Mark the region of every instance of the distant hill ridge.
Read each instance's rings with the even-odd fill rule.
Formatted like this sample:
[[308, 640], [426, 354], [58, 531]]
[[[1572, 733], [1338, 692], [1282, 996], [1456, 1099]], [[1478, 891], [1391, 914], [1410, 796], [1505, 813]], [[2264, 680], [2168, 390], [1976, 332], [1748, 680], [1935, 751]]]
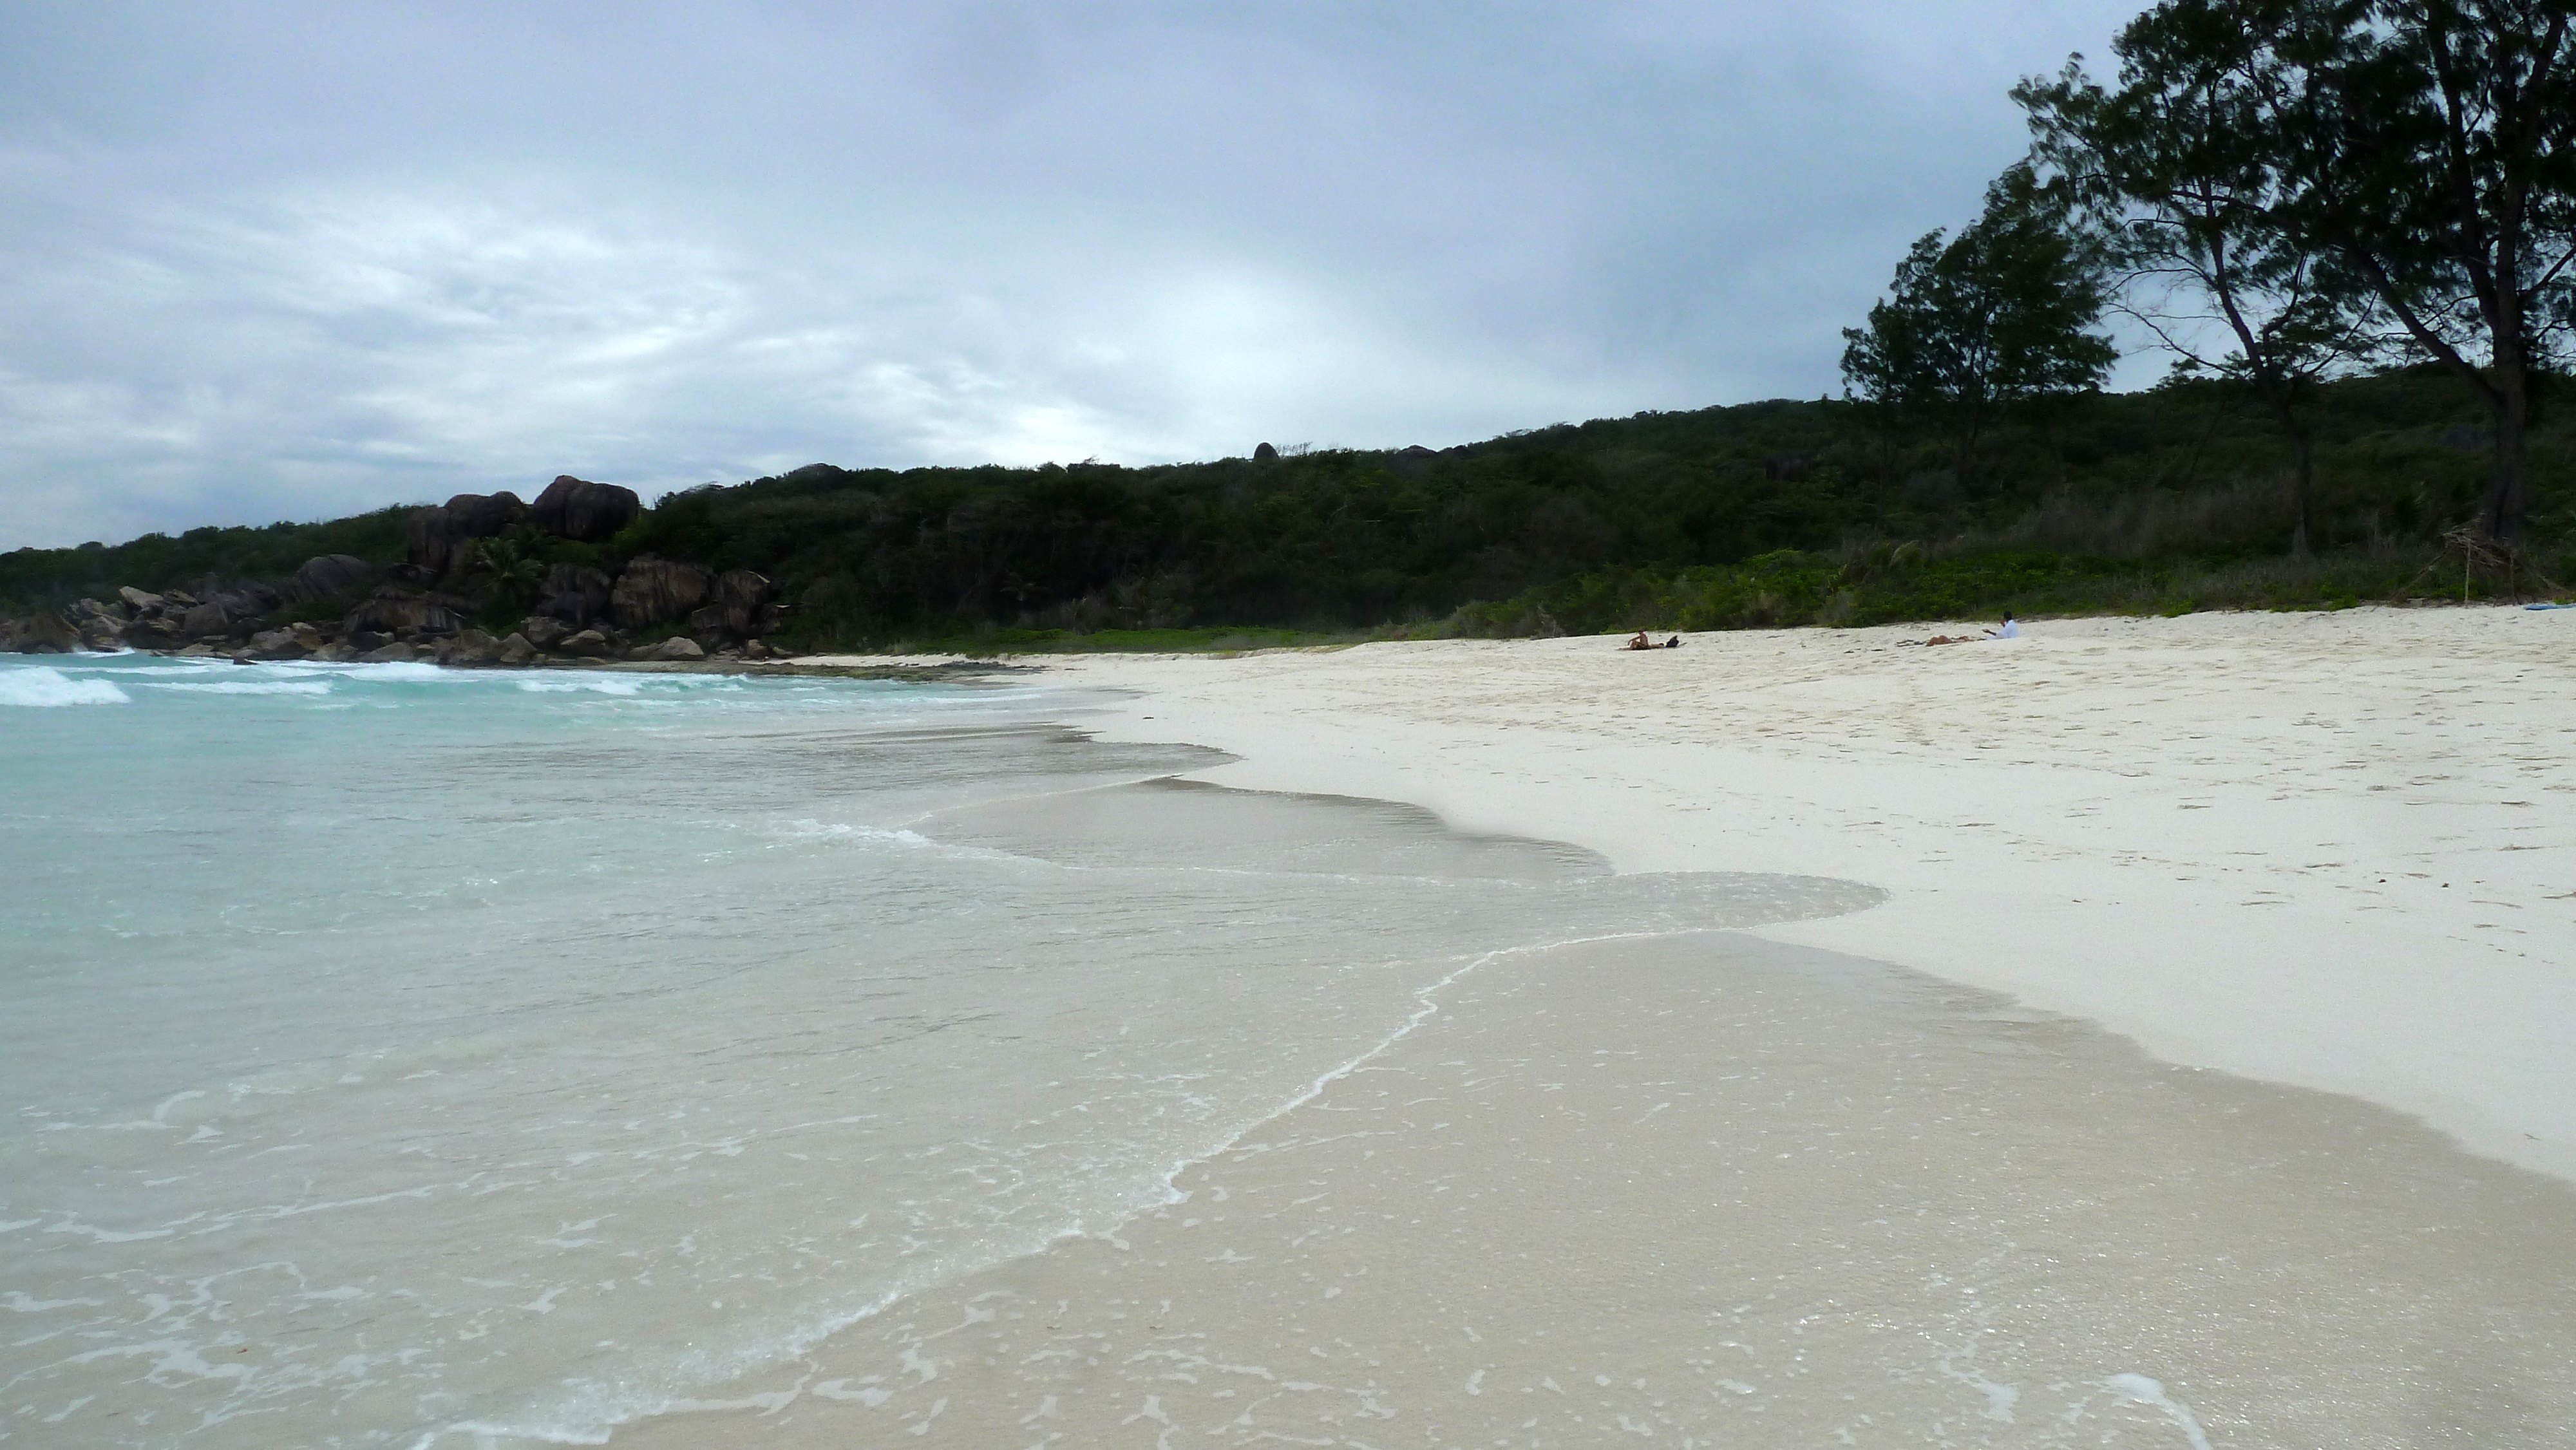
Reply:
[[[322, 523], [222, 529], [0, 556], [0, 610], [54, 609], [129, 587], [202, 593], [286, 578], [316, 555], [349, 555], [381, 570], [429, 570], [397, 587], [443, 586], [466, 616], [502, 625], [561, 566], [617, 575], [639, 558], [760, 577], [781, 607], [770, 623], [795, 641], [847, 645], [1249, 625], [1326, 632], [1385, 626], [1525, 630], [1681, 622], [1684, 576], [1722, 574], [1769, 603], [1707, 615], [1702, 624], [1833, 622], [2021, 597], [2083, 607], [2170, 607], [2171, 580], [2254, 569], [2290, 594], [2211, 602], [2329, 603], [2401, 584], [2440, 553], [2443, 530], [2468, 515], [2487, 471], [2481, 416], [2452, 379], [2418, 367], [2347, 379], [2319, 390], [2320, 560], [2290, 566], [2284, 451], [2270, 422], [2243, 395], [2212, 381], [2074, 398], [2020, 418], [1994, 438], [1966, 478], [1939, 437], [1883, 433], [1878, 414], [1853, 402], [1785, 400], [1564, 424], [1441, 449], [1249, 451], [1242, 457], [1170, 465], [851, 469], [821, 464], [737, 485], [684, 490], [601, 529], [548, 532], [514, 495], [464, 495], [493, 517], [454, 521], [445, 506], [389, 509]], [[2549, 416], [2534, 443], [2533, 568], [2562, 575], [2576, 527], [2576, 437]], [[537, 577], [473, 579], [467, 546], [529, 528], [502, 565]], [[1889, 589], [1928, 568], [1971, 579], [1956, 590]]]

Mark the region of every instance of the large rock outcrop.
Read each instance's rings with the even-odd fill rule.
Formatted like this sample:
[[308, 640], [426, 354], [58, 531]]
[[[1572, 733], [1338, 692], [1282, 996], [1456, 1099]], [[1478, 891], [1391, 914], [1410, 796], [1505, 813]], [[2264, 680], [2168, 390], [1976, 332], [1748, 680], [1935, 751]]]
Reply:
[[633, 560], [615, 582], [610, 599], [610, 614], [618, 627], [633, 632], [685, 617], [707, 602], [713, 581], [708, 571], [697, 566], [645, 556]]
[[83, 649], [98, 652], [113, 651], [120, 647], [122, 632], [127, 622], [125, 607], [120, 604], [107, 604], [95, 599], [81, 598], [65, 608], [64, 616], [76, 633]]
[[443, 577], [462, 567], [472, 542], [497, 536], [530, 518], [531, 508], [513, 493], [504, 491], [489, 495], [459, 494], [443, 505], [414, 510], [407, 523], [405, 561], [435, 577]]
[[619, 486], [600, 484], [561, 474], [541, 493], [530, 510], [536, 526], [551, 534], [583, 542], [603, 542], [638, 518], [643, 510], [639, 496], [631, 490]]
[[374, 569], [363, 560], [351, 555], [337, 554], [308, 559], [287, 582], [284, 592], [289, 600], [300, 603], [346, 595], [366, 585], [373, 579]]
[[456, 633], [463, 623], [446, 603], [430, 596], [409, 593], [392, 586], [383, 586], [350, 611], [342, 623], [342, 635], [398, 635], [407, 632], [418, 635], [444, 635]]
[[178, 621], [164, 613], [157, 612], [139, 616], [125, 624], [119, 632], [119, 640], [128, 647], [144, 650], [165, 650], [174, 648], [185, 642]]
[[82, 646], [79, 634], [63, 614], [53, 611], [39, 611], [11, 624], [7, 631], [7, 647], [15, 652], [29, 654], [75, 653]]
[[201, 603], [187, 610], [183, 617], [183, 628], [191, 637], [212, 638], [231, 634], [277, 609], [287, 601], [277, 588], [257, 582], [226, 588], [212, 587], [210, 580]]
[[607, 574], [598, 569], [570, 563], [557, 563], [550, 568], [539, 590], [538, 611], [579, 628], [606, 617], [612, 593], [612, 581]]
[[771, 598], [770, 580], [750, 570], [732, 570], [715, 577], [707, 604], [690, 614], [688, 621], [691, 632], [700, 636], [716, 636], [742, 640], [762, 633], [765, 609]]

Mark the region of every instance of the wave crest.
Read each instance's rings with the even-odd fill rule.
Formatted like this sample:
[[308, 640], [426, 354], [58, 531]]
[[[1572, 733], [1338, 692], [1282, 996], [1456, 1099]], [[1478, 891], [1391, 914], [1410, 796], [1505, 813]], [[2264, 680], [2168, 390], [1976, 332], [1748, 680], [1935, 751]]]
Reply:
[[131, 698], [109, 680], [69, 677], [50, 667], [37, 667], [0, 673], [0, 706], [53, 707], [94, 704], [129, 704]]

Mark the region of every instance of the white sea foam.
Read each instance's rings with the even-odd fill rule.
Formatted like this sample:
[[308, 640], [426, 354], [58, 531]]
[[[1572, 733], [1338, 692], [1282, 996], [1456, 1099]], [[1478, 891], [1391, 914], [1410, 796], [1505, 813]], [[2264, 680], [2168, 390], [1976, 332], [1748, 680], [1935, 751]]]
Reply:
[[641, 694], [642, 682], [636, 679], [604, 676], [562, 680], [552, 679], [522, 679], [517, 682], [519, 689], [532, 693], [595, 693], [628, 696]]
[[786, 824], [782, 834], [801, 839], [856, 839], [891, 842], [909, 847], [926, 847], [936, 844], [928, 838], [908, 829], [886, 829], [846, 823], [824, 822], [812, 819], [797, 819]]
[[194, 682], [172, 682], [152, 681], [140, 682], [145, 688], [198, 693], [235, 695], [328, 695], [334, 687], [327, 681], [253, 681]]
[[386, 662], [358, 666], [347, 671], [352, 678], [380, 682], [427, 682], [457, 680], [468, 677], [462, 672], [452, 672], [431, 664], [415, 662]]
[[41, 666], [0, 674], [0, 706], [53, 707], [93, 704], [127, 704], [130, 698], [110, 680], [71, 677], [52, 668]]
[[2211, 1445], [2203, 1428], [2189, 1407], [2172, 1398], [2161, 1381], [2140, 1374], [2125, 1373], [2113, 1376], [2104, 1383], [2123, 1399], [2160, 1410], [2184, 1435], [2192, 1450], [2211, 1450]]

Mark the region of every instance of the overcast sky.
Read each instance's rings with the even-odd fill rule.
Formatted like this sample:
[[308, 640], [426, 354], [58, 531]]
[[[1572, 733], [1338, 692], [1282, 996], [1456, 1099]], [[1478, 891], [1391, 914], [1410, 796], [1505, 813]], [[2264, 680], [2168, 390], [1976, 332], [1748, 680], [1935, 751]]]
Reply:
[[506, 487], [528, 496], [562, 471], [656, 492], [803, 465], [1206, 459], [1263, 442], [1433, 447], [1557, 421], [1838, 391], [1839, 330], [1862, 316], [1914, 235], [1964, 221], [2026, 136], [2006, 88], [2106, 39], [2144, 0], [1729, 0], [1488, 4], [1032, 3], [220, 3], [0, 5], [0, 549], [335, 514]]

